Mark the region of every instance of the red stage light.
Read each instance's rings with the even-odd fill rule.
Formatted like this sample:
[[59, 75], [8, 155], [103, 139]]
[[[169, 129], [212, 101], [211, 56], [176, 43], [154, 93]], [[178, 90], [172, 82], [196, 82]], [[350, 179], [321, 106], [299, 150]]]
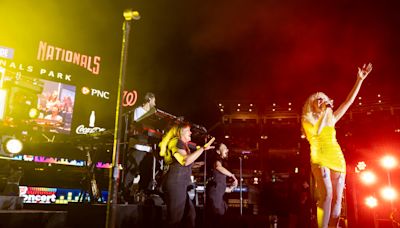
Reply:
[[361, 179], [364, 184], [369, 185], [374, 184], [376, 181], [376, 176], [373, 172], [369, 171], [365, 171], [361, 173], [360, 176]]
[[358, 161], [356, 168], [355, 167], [355, 172], [358, 173], [363, 170], [365, 170], [366, 166], [366, 163], [363, 161], [359, 162]]
[[375, 208], [378, 204], [378, 202], [376, 198], [372, 196], [368, 196], [370, 197], [365, 198], [365, 203], [368, 207], [373, 208]]
[[397, 198], [397, 193], [395, 189], [391, 187], [385, 187], [381, 189], [381, 195], [383, 199], [391, 201]]
[[384, 168], [391, 169], [397, 166], [397, 162], [396, 158], [390, 155], [388, 155], [384, 156], [381, 160], [381, 164]]

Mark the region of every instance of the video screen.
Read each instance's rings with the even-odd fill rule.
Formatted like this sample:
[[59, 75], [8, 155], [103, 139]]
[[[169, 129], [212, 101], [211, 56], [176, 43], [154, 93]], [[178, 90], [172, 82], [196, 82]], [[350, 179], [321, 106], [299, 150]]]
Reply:
[[75, 99], [76, 87], [68, 84], [41, 79], [20, 75], [12, 75], [3, 74], [1, 91], [5, 93], [2, 96], [2, 117], [3, 125], [13, 128], [20, 129], [31, 127], [36, 130], [57, 133], [70, 134], [72, 121]]
[[44, 128], [52, 132], [59, 133], [70, 133], [73, 114], [73, 111], [75, 100], [76, 87], [74, 86], [61, 83], [40, 79], [43, 83], [43, 90], [41, 94], [38, 94], [37, 108], [39, 112], [39, 114], [36, 120], [37, 124], [44, 126]]

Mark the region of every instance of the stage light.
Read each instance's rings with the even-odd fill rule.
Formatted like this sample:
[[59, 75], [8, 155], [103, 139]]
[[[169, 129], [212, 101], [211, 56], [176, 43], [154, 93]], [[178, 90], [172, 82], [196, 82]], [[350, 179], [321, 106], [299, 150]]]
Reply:
[[29, 117], [33, 119], [38, 117], [39, 115], [39, 110], [35, 108], [31, 108], [29, 111]]
[[366, 166], [366, 163], [363, 161], [359, 162], [358, 162], [356, 167], [355, 168], [355, 172], [358, 173], [364, 170], [365, 170]]
[[138, 11], [134, 11], [131, 9], [128, 9], [124, 10], [124, 11], [123, 15], [125, 19], [125, 20], [130, 21], [133, 19], [134, 20], [138, 20], [140, 19], [140, 15]]
[[381, 192], [381, 196], [383, 199], [391, 201], [397, 198], [397, 193], [394, 188], [390, 187], [384, 187], [383, 189], [382, 187], [380, 194]]
[[268, 139], [268, 136], [266, 135], [261, 135], [260, 138], [266, 140], [264, 139]]
[[13, 138], [9, 138], [3, 141], [3, 149], [6, 154], [17, 154], [21, 152], [23, 148], [23, 144], [22, 143], [19, 139]]
[[389, 169], [391, 169], [397, 166], [397, 162], [396, 158], [390, 155], [388, 155], [384, 156], [381, 160], [381, 164], [384, 168]]
[[369, 185], [374, 184], [376, 181], [376, 176], [373, 172], [369, 171], [365, 171], [361, 173], [360, 176], [361, 179], [364, 184]]
[[372, 196], [368, 196], [370, 197], [365, 198], [365, 203], [368, 207], [373, 208], [375, 208], [377, 206], [378, 202], [376, 198]]

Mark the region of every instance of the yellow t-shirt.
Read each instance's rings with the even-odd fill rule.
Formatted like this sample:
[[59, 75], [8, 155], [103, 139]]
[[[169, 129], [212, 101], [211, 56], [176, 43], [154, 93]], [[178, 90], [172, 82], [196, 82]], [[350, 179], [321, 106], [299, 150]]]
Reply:
[[346, 165], [343, 153], [337, 141], [336, 136], [336, 129], [332, 126], [325, 126], [318, 135], [318, 124], [313, 125], [310, 123], [306, 122], [302, 124], [307, 138], [310, 144], [310, 148], [311, 154], [310, 153], [311, 163], [326, 167], [335, 171], [346, 173]]

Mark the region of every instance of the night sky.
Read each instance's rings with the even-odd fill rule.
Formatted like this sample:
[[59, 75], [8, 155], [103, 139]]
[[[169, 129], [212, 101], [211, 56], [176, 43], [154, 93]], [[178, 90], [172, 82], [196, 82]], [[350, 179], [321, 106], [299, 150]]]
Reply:
[[141, 20], [133, 22], [130, 37], [126, 89], [139, 91], [139, 102], [147, 91], [156, 93], [158, 108], [178, 116], [183, 116], [188, 120], [209, 127], [221, 119], [216, 100], [246, 100], [263, 105], [291, 102], [299, 108], [310, 93], [324, 91], [337, 102], [343, 101], [356, 79], [357, 67], [372, 61], [374, 69], [363, 85], [360, 95], [368, 99], [374, 99], [378, 93], [386, 98], [398, 101], [396, 91], [399, 80], [397, 71], [400, 48], [400, 3], [396, 1], [285, 1], [271, 0], [167, 1], [163, 0], [139, 1], [74, 0], [65, 2], [40, 1], [26, 2], [3, 0], [0, 11], [3, 16], [1, 37], [7, 36], [20, 45], [34, 39], [38, 40], [45, 39], [50, 42], [94, 55], [102, 55], [102, 63], [110, 80], [117, 80], [122, 38], [123, 9], [132, 8], [140, 12]]
[[218, 120], [215, 100], [248, 100], [263, 104], [292, 102], [300, 107], [309, 94], [318, 91], [324, 91], [337, 102], [343, 101], [355, 82], [357, 67], [367, 62], [373, 62], [374, 70], [364, 83], [360, 95], [368, 99], [374, 99], [378, 93], [395, 100], [398, 81], [397, 70], [400, 47], [400, 23], [399, 4], [394, 1], [379, 2], [365, 1], [341, 1], [318, 3], [311, 1], [288, 2], [284, 1], [264, 1], [256, 0], [246, 1], [233, 0], [229, 1], [182, 1], [178, 2], [157, 1], [152, 3], [144, 2], [129, 4], [141, 13], [142, 19], [134, 24], [130, 54], [130, 79], [141, 92], [152, 91], [156, 93], [159, 107], [176, 115], [183, 115], [196, 122], [210, 124]]

